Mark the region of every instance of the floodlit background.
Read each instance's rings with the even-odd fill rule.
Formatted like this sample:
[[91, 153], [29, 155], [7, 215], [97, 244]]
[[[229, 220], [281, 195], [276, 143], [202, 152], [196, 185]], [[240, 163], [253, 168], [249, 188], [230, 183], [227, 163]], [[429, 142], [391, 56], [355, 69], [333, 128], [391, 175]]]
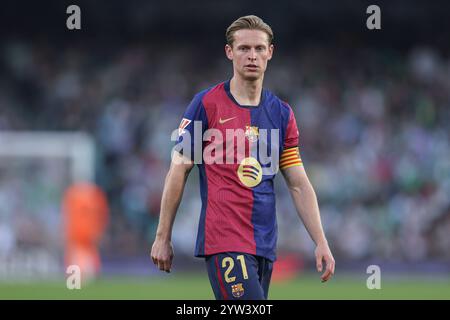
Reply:
[[[336, 274], [332, 281], [323, 285], [314, 269], [314, 246], [296, 214], [281, 175], [276, 180], [279, 233], [278, 256], [269, 297], [275, 299], [450, 298], [450, 41], [449, 4], [445, 1], [401, 1], [376, 3], [381, 7], [381, 30], [369, 31], [366, 27], [368, 1], [163, 1], [107, 1], [74, 1], [4, 2], [0, 7], [0, 298], [68, 298], [213, 299], [203, 260], [193, 257], [200, 205], [197, 169], [191, 173], [174, 227], [173, 240], [175, 256], [172, 274], [162, 274], [152, 265], [149, 253], [157, 225], [163, 183], [169, 164], [172, 145], [169, 134], [178, 127], [184, 110], [196, 92], [232, 77], [232, 66], [223, 53], [225, 28], [240, 15], [257, 14], [273, 27], [275, 35], [275, 53], [265, 77], [265, 86], [292, 105], [300, 130], [300, 148], [305, 167], [317, 193], [325, 230], [336, 261]], [[66, 290], [65, 266], [68, 256], [86, 262], [95, 248], [75, 249], [70, 246], [71, 236], [89, 228], [98, 244], [98, 253], [92, 267], [97, 276], [84, 283], [81, 290]], [[77, 3], [81, 9], [81, 31], [66, 30], [66, 7]], [[95, 194], [73, 200], [68, 189], [80, 181], [96, 183]], [[379, 265], [382, 275], [381, 290], [368, 290], [366, 284], [368, 265]], [[99, 226], [71, 224], [77, 212], [85, 222], [98, 213], [103, 217]]]

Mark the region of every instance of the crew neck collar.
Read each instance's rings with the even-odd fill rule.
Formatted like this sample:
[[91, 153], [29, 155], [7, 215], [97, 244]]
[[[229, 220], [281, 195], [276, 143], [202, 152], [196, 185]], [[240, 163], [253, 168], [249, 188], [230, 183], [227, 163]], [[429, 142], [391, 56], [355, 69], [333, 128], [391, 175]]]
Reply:
[[251, 109], [255, 109], [259, 107], [263, 104], [265, 96], [265, 91], [264, 86], [261, 91], [261, 95], [260, 100], [258, 105], [243, 105], [239, 104], [232, 94], [230, 88], [230, 81], [232, 80], [227, 80], [224, 84], [224, 88], [228, 96], [232, 101], [234, 103], [238, 106], [244, 108]]

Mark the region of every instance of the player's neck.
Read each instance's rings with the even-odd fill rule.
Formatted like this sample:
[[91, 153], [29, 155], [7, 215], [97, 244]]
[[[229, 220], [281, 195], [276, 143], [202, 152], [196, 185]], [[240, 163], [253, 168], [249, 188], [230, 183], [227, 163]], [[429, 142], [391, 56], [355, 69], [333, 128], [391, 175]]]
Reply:
[[234, 76], [230, 81], [230, 91], [233, 96], [239, 104], [243, 105], [252, 106], [258, 106], [260, 102], [263, 82], [263, 78], [253, 81], [244, 80], [239, 77]]

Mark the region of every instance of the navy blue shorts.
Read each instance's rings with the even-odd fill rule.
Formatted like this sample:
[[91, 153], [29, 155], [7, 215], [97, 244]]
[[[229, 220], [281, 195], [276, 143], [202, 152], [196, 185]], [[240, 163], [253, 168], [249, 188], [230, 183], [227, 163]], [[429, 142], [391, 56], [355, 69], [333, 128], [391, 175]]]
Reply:
[[265, 258], [249, 254], [234, 252], [226, 252], [213, 255], [210, 255], [205, 258], [210, 282], [216, 299], [219, 300], [233, 300], [237, 299], [252, 300], [264, 300], [268, 298], [268, 291], [272, 273], [273, 262]]

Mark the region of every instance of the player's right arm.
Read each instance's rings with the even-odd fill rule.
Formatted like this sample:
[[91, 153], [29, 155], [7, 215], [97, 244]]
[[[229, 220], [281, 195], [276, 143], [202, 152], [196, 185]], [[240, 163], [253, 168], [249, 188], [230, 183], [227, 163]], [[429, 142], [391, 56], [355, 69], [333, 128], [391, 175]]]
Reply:
[[155, 265], [162, 271], [170, 272], [173, 258], [174, 255], [171, 241], [172, 229], [178, 207], [181, 201], [186, 181], [190, 171], [194, 165], [192, 161], [175, 151], [172, 160], [170, 168], [165, 180], [161, 203], [160, 217], [155, 239], [151, 251], [151, 257]]
[[[203, 135], [207, 125], [207, 121], [206, 112], [203, 106], [202, 100], [203, 94], [201, 93], [194, 97], [184, 113], [183, 118], [178, 129], [178, 138], [173, 153], [171, 165], [164, 184], [159, 221], [155, 239], [151, 252], [151, 257], [155, 265], [162, 271], [170, 272], [173, 258], [173, 249], [171, 241], [172, 229], [178, 207], [179, 207], [187, 178], [194, 165], [195, 157], [196, 141], [201, 144], [202, 142], [202, 136], [197, 136], [199, 134]], [[196, 122], [201, 124], [201, 132], [196, 132], [195, 127]]]

